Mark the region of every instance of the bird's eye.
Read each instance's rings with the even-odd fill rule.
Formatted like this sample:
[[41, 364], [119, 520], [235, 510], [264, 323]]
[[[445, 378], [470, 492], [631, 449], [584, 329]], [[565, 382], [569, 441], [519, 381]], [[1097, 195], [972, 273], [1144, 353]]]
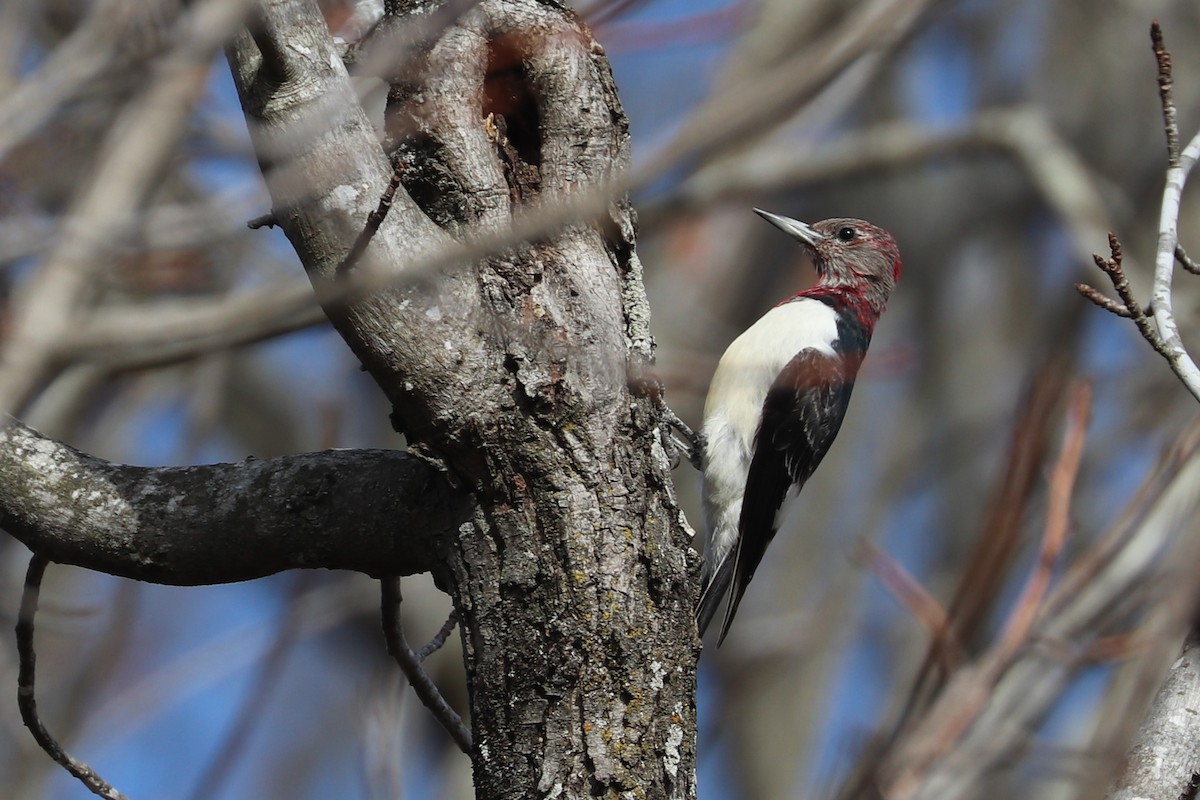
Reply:
[[837, 238], [843, 242], [849, 242], [857, 238], [858, 234], [855, 228], [848, 226], [843, 226], [837, 232]]

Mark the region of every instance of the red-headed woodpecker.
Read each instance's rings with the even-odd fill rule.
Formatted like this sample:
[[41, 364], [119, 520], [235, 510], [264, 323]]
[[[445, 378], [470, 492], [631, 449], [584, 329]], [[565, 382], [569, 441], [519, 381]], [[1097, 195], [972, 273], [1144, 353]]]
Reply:
[[887, 231], [859, 219], [828, 219], [811, 225], [757, 209], [756, 213], [797, 240], [811, 255], [819, 281], [771, 309], [727, 348], [712, 379], [704, 410], [703, 495], [708, 532], [697, 620], [702, 635], [728, 592], [728, 597], [718, 645], [724, 639], [747, 586], [789, 506], [824, 457], [841, 426], [857, 373], [875, 326], [903, 269], [896, 242]]

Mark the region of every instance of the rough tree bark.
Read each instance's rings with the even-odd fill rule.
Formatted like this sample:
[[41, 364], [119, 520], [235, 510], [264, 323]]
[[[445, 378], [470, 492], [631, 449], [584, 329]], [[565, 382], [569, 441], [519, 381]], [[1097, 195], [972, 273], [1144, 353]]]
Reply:
[[[473, 521], [438, 543], [434, 578], [452, 596], [462, 621], [474, 735], [473, 765], [479, 797], [598, 796], [684, 797], [693, 795], [695, 642], [689, 533], [674, 500], [653, 396], [631, 392], [626, 376], [653, 356], [631, 207], [621, 198], [602, 222], [572, 225], [547, 239], [350, 304], [326, 306], [335, 326], [389, 398], [409, 442], [436, 456], [478, 502]], [[407, 169], [389, 215], [365, 253], [361, 268], [402, 274], [407, 262], [469, 228], [502, 228], [523, 205], [552, 203], [603, 184], [629, 162], [628, 134], [604, 53], [566, 9], [553, 2], [484, 0], [443, 30], [431, 48], [402, 64], [389, 99], [389, 135]], [[269, 2], [257, 28], [236, 40], [229, 56], [279, 221], [318, 290], [339, 279], [339, 264], [390, 180], [389, 161], [360, 105], [313, 2]], [[417, 24], [427, 5], [393, 3], [389, 24]]]

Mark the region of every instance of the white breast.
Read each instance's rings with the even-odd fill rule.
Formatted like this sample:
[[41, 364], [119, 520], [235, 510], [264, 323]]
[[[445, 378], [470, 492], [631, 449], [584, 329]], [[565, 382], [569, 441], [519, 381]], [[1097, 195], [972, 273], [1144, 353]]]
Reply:
[[799, 352], [810, 348], [834, 355], [833, 344], [837, 337], [837, 315], [831, 307], [815, 299], [803, 298], [773, 308], [732, 343], [722, 357], [712, 380], [705, 406], [703, 429], [705, 443], [704, 504], [710, 534], [706, 550], [706, 571], [716, 569], [735, 543], [745, 483], [763, 404], [770, 386], [789, 361]]

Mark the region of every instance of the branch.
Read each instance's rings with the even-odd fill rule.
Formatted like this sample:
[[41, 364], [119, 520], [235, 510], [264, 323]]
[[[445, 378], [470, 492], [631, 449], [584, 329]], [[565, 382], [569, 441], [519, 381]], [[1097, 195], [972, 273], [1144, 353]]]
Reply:
[[1160, 26], [1155, 21], [1151, 28], [1151, 38], [1158, 68], [1158, 84], [1168, 150], [1168, 167], [1160, 217], [1150, 312], [1144, 311], [1133, 296], [1121, 265], [1121, 249], [1115, 235], [1109, 234], [1111, 259], [1094, 256], [1097, 265], [1107, 273], [1121, 300], [1121, 305], [1085, 285], [1077, 284], [1076, 288], [1090, 301], [1115, 314], [1132, 319], [1141, 334], [1168, 363], [1171, 369], [1195, 398], [1200, 401], [1200, 370], [1185, 348], [1173, 314], [1172, 281], [1176, 260], [1191, 272], [1192, 263], [1178, 243], [1178, 220], [1183, 189], [1189, 173], [1200, 156], [1200, 134], [1196, 135], [1183, 151], [1179, 153], [1179, 136], [1172, 88], [1171, 57], [1164, 44]]
[[35, 554], [30, 561], [26, 576], [16, 631], [16, 638], [19, 657], [19, 670], [17, 700], [22, 719], [37, 743], [51, 758], [84, 784], [92, 793], [109, 800], [127, 800], [126, 796], [102, 779], [91, 767], [68, 754], [46, 728], [37, 712], [35, 694], [36, 654], [34, 647], [34, 622], [42, 580], [48, 562], [45, 557]]
[[932, 160], [994, 154], [1011, 161], [1054, 212], [1065, 221], [1077, 252], [1089, 254], [1097, 237], [1110, 228], [1108, 211], [1098, 198], [1102, 196], [1089, 168], [1055, 130], [1041, 110], [1025, 106], [983, 110], [957, 129], [943, 130], [909, 122], [883, 122], [861, 131], [846, 131], [835, 142], [811, 149], [797, 146], [791, 141], [769, 143], [707, 164], [683, 180], [677, 189], [643, 202], [638, 212], [642, 225], [650, 228], [671, 212], [699, 207], [732, 197], [741, 198], [768, 192], [842, 181], [852, 177], [918, 166]]
[[931, 639], [931, 656], [948, 671], [961, 665], [966, 661], [965, 651], [956, 636], [945, 608], [901, 564], [871, 541], [864, 538], [855, 544], [855, 557], [864, 563], [903, 606], [929, 631]]
[[1155, 22], [1152, 26], [1151, 35], [1158, 68], [1158, 81], [1168, 147], [1168, 167], [1160, 217], [1152, 302], [1155, 321], [1166, 351], [1165, 356], [1172, 369], [1196, 399], [1200, 401], [1200, 371], [1184, 347], [1173, 315], [1171, 286], [1178, 243], [1178, 221], [1182, 192], [1188, 175], [1200, 155], [1200, 134], [1196, 135], [1183, 151], [1179, 153], [1179, 137], [1172, 91], [1171, 58], [1164, 45], [1160, 26]]
[[1093, 252], [1092, 257], [1096, 265], [1105, 272], [1120, 300], [1113, 300], [1089, 285], [1078, 282], [1075, 287], [1084, 297], [1098, 306], [1118, 316], [1132, 320], [1143, 338], [1161, 355], [1170, 362], [1171, 353], [1160, 336], [1152, 318], [1135, 297], [1123, 266], [1123, 249], [1115, 233], [1109, 232], [1108, 237], [1110, 252], [1109, 259]]
[[[405, 638], [400, 611], [401, 597], [399, 577], [392, 576], [381, 579], [381, 600], [382, 622], [388, 653], [395, 659], [419, 698], [448, 732], [462, 751], [469, 755], [472, 750], [472, 734], [460, 717], [449, 705], [421, 664], [425, 656], [414, 653]], [[449, 622], [442, 629], [449, 633]], [[452, 614], [451, 620], [457, 618]]]
[[172, 585], [198, 585], [248, 580], [292, 568], [350, 569], [374, 576], [429, 570], [439, 536], [453, 531], [470, 514], [470, 501], [424, 461], [404, 453], [379, 450], [332, 451], [241, 462], [177, 468], [149, 468], [114, 464], [85, 454], [43, 436], [11, 418], [0, 430], [0, 525], [35, 552], [50, 559], [124, 577]]
[[365, 225], [346, 255], [336, 268], [335, 275], [340, 276], [347, 274], [354, 268], [386, 217], [391, 208], [395, 195], [401, 184], [403, 164], [398, 158], [393, 165], [393, 172], [376, 208], [369, 214]]
[[1160, 216], [1158, 245], [1156, 252], [1154, 285], [1152, 293], [1152, 307], [1159, 334], [1167, 351], [1165, 355], [1171, 368], [1196, 399], [1200, 401], [1200, 371], [1184, 346], [1174, 317], [1171, 285], [1178, 244], [1178, 221], [1182, 192], [1189, 173], [1200, 155], [1200, 134], [1196, 135], [1179, 156], [1178, 163], [1168, 169]]

